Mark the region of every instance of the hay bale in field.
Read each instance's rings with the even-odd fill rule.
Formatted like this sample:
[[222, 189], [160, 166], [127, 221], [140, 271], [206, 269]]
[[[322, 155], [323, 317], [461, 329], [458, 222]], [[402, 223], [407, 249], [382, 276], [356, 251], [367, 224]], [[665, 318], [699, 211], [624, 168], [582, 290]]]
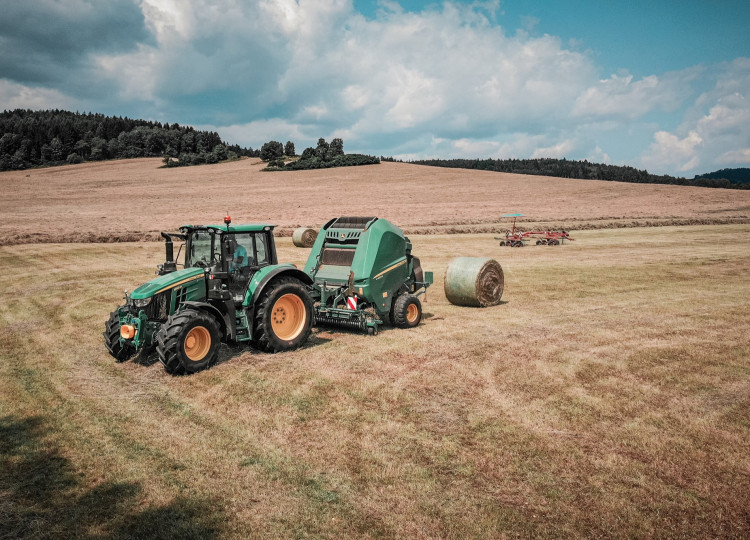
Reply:
[[486, 307], [499, 304], [502, 296], [504, 285], [504, 276], [502, 268], [498, 262], [492, 259], [472, 257], [457, 257], [450, 262], [446, 271], [444, 283], [444, 288], [447, 299], [453, 304], [463, 306]]
[[318, 232], [314, 229], [302, 227], [294, 230], [292, 237], [294, 245], [297, 247], [303, 247], [307, 248], [312, 247], [316, 239]]

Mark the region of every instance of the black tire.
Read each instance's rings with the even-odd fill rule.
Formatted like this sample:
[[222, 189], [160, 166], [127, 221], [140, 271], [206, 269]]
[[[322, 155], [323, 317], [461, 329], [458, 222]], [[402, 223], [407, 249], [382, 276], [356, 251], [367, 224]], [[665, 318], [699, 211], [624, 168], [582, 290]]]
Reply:
[[412, 328], [417, 326], [421, 320], [422, 312], [422, 308], [420, 300], [416, 296], [409, 294], [404, 294], [397, 297], [394, 302], [392, 309], [392, 321], [394, 325], [400, 328]]
[[120, 323], [118, 311], [110, 312], [110, 316], [105, 325], [105, 330], [103, 334], [105, 341], [105, 345], [110, 355], [114, 357], [117, 362], [123, 362], [129, 359], [135, 352], [134, 347], [126, 345], [123, 346], [120, 341]]
[[192, 309], [183, 309], [170, 316], [157, 333], [156, 344], [157, 353], [167, 372], [174, 375], [191, 374], [207, 368], [215, 362], [221, 337], [219, 327], [214, 317], [205, 312]]
[[310, 334], [313, 321], [313, 301], [305, 286], [297, 279], [289, 277], [280, 277], [268, 284], [257, 302], [254, 321], [253, 338], [253, 344], [259, 350], [272, 353], [292, 350], [296, 349], [306, 342]]

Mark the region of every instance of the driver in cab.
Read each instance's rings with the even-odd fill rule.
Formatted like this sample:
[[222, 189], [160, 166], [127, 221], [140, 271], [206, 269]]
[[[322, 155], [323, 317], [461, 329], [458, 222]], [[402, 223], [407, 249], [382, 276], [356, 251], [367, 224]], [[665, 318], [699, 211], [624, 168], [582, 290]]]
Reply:
[[238, 271], [242, 267], [247, 265], [248, 258], [247, 255], [247, 251], [244, 246], [238, 243], [234, 237], [230, 237], [228, 246], [229, 248], [229, 253], [233, 256], [230, 260], [230, 272]]

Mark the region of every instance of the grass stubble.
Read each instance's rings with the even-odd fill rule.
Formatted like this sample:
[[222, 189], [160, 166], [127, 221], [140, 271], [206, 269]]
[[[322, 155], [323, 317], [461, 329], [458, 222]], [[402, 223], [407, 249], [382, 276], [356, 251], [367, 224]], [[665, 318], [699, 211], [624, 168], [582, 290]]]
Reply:
[[[500, 248], [490, 234], [412, 236], [424, 268], [434, 270], [437, 284], [427, 292], [423, 324], [412, 330], [385, 329], [377, 338], [331, 330], [316, 330], [306, 348], [273, 356], [223, 345], [218, 366], [191, 377], [171, 377], [148, 355], [118, 365], [106, 354], [101, 337], [103, 322], [127, 289], [147, 280], [163, 257], [162, 243], [23, 245], [0, 247], [0, 267], [6, 277], [0, 285], [0, 537], [285, 537], [511, 538], [516, 537], [747, 537], [750, 533], [750, 308], [750, 244], [747, 224], [577, 232], [577, 241], [558, 247]], [[451, 306], [441, 290], [447, 261], [462, 254], [495, 257], [505, 269], [504, 304], [487, 310]], [[308, 251], [295, 249], [286, 237], [279, 240], [279, 260], [303, 263]]]

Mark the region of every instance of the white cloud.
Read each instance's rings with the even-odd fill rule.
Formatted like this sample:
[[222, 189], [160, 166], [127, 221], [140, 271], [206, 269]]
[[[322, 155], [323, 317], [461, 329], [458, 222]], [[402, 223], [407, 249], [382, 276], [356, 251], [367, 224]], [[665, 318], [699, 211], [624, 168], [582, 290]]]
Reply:
[[694, 104], [686, 114], [683, 122], [674, 132], [658, 131], [654, 134], [654, 141], [641, 160], [644, 165], [658, 172], [668, 172], [675, 169], [683, 173], [709, 172], [727, 165], [750, 165], [750, 84], [750, 59], [738, 59], [717, 67], [714, 86], [696, 99]]
[[611, 159], [609, 155], [605, 152], [598, 146], [596, 146], [592, 154], [588, 155], [586, 158], [587, 161], [595, 163], [602, 163], [607, 164], [611, 163]]
[[15, 83], [6, 79], [0, 79], [0, 103], [4, 109], [10, 110], [19, 108], [34, 109], [60, 108], [64, 109], [72, 106], [75, 101], [71, 98], [56, 90], [38, 87], [33, 87]]
[[565, 140], [548, 147], [538, 148], [532, 153], [532, 158], [562, 158], [569, 154], [575, 147], [573, 140]]
[[[134, 52], [96, 56], [99, 73], [116, 83], [123, 99], [153, 102], [163, 109], [178, 96], [197, 96], [225, 89], [244, 96], [247, 107], [233, 111], [237, 121], [257, 119], [270, 107], [282, 108], [286, 118], [304, 120], [311, 107], [329, 113], [316, 119], [363, 136], [419, 129], [437, 135], [474, 135], [479, 124], [485, 132], [502, 132], [567, 116], [577, 97], [597, 75], [589, 56], [565, 49], [557, 38], [550, 36], [533, 38], [521, 33], [510, 38], [478, 8], [445, 3], [441, 9], [411, 14], [385, 9], [376, 20], [368, 20], [356, 13], [348, 0], [328, 2], [277, 0], [242, 2], [238, 0], [179, 2], [172, 0], [143, 0], [141, 4], [146, 23], [156, 37], [156, 44], [143, 44]], [[208, 108], [222, 109], [223, 103], [206, 100]], [[491, 13], [496, 3], [481, 7]]]
[[[625, 71], [603, 78], [594, 61], [594, 53], [583, 53], [552, 35], [536, 36], [497, 25], [499, 2], [437, 3], [419, 13], [405, 11], [395, 2], [383, 1], [374, 19], [357, 14], [351, 0], [139, 0], [140, 18], [130, 15], [128, 29], [117, 48], [80, 47], [76, 67], [68, 72], [79, 91], [45, 92], [30, 83], [10, 82], [32, 93], [14, 103], [66, 106], [66, 93], [71, 107], [175, 122], [211, 126], [229, 141], [256, 147], [269, 139], [293, 139], [300, 147], [318, 138], [345, 134], [347, 149], [398, 156], [447, 157], [568, 157], [632, 163], [638, 157], [651, 168], [668, 172], [687, 167], [743, 159], [748, 140], [748, 58], [721, 67], [709, 66], [636, 78]], [[710, 81], [713, 89], [696, 98], [694, 88]], [[114, 3], [127, 14], [134, 4], [120, 0]], [[114, 8], [107, 11], [106, 21], [117, 21]], [[529, 19], [525, 23], [532, 29], [537, 22]], [[654, 143], [646, 150], [651, 135]]]
[[634, 82], [632, 74], [619, 75], [615, 74], [608, 79], [598, 81], [595, 85], [586, 89], [576, 100], [573, 112], [574, 116], [591, 117], [620, 117], [635, 119], [655, 110], [671, 111], [677, 109], [689, 95], [690, 89], [689, 82], [695, 77], [695, 70], [686, 70], [682, 72], [670, 73], [661, 77], [651, 75]]
[[664, 131], [659, 131], [654, 134], [655, 141], [652, 145], [648, 157], [644, 159], [644, 163], [652, 168], [661, 169], [668, 167], [675, 168], [681, 172], [688, 171], [700, 165], [700, 160], [698, 154], [698, 148], [704, 141], [696, 131], [691, 131], [683, 138]]
[[747, 166], [750, 162], [750, 147], [725, 152], [717, 157], [716, 163], [720, 165], [743, 165]]

